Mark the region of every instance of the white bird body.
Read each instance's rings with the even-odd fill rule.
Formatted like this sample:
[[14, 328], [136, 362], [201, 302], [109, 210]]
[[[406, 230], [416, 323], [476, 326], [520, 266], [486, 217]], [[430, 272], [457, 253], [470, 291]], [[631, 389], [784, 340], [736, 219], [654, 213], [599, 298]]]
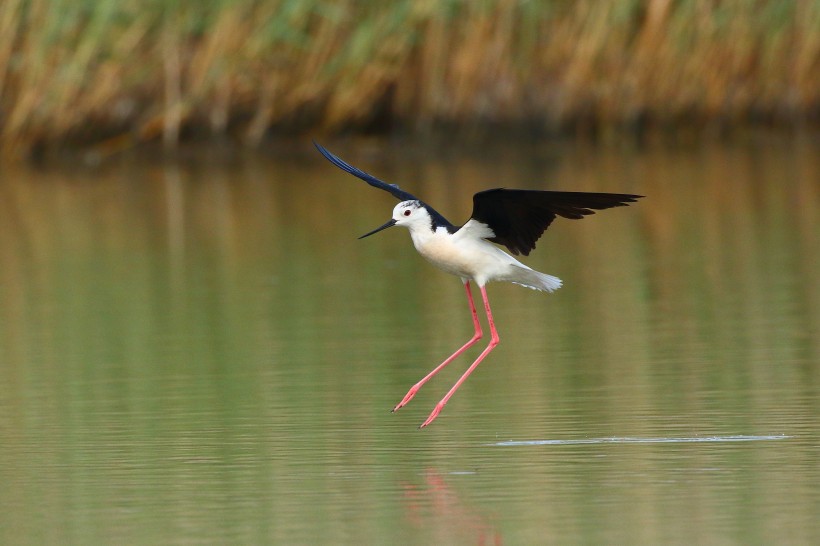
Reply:
[[460, 277], [463, 281], [472, 280], [480, 287], [491, 281], [505, 281], [515, 283], [533, 289], [551, 292], [559, 288], [562, 284], [560, 279], [534, 270], [520, 262], [497, 246], [485, 240], [496, 235], [487, 225], [472, 219], [454, 233], [442, 226], [434, 228], [432, 219], [424, 206], [415, 201], [405, 201], [395, 207], [393, 213], [395, 225], [408, 227], [415, 248], [422, 256], [439, 269]]

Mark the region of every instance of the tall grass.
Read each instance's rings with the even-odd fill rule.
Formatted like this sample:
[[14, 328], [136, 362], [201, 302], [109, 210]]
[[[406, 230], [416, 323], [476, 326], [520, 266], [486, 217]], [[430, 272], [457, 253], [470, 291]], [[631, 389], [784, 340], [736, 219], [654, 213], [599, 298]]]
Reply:
[[631, 127], [637, 124], [732, 123], [758, 119], [792, 123], [817, 117], [820, 110], [820, 0], [497, 0], [399, 0], [384, 3], [347, 0], [5, 0], [0, 6], [0, 144], [5, 155], [25, 154], [35, 148], [63, 143], [102, 143], [102, 150], [158, 138], [171, 148], [189, 134], [229, 135], [253, 145], [270, 133], [400, 126], [420, 130], [438, 124], [517, 123], [549, 131], [586, 127]]

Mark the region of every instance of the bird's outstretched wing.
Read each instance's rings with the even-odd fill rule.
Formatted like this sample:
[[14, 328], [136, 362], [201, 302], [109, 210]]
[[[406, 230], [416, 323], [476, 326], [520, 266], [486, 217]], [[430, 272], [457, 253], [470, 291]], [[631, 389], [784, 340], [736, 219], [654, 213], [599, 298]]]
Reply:
[[397, 185], [387, 183], [349, 164], [333, 154], [316, 142], [314, 141], [314, 145], [320, 153], [332, 163], [341, 169], [361, 179], [370, 185], [388, 192], [401, 201], [419, 200], [415, 196], [400, 189]]
[[473, 198], [474, 204], [471, 218], [487, 225], [496, 235], [488, 240], [506, 247], [515, 255], [528, 255], [535, 247], [536, 242], [557, 216], [572, 219], [579, 219], [598, 210], [627, 205], [644, 196], [627, 194], [547, 191], [504, 189], [499, 188], [476, 193]]

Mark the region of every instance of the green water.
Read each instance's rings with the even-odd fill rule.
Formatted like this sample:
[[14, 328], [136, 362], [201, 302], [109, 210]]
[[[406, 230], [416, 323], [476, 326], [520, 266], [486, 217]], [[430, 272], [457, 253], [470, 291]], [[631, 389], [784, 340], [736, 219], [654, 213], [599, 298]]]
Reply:
[[35, 169], [6, 168], [0, 192], [0, 544], [816, 544], [820, 532], [820, 143], [807, 138], [671, 149], [599, 149], [548, 144], [469, 150], [325, 143], [344, 158], [426, 199], [455, 224], [468, 218], [473, 191], [499, 186], [647, 194], [641, 203], [578, 221], [557, 220], [525, 263], [564, 280], [564, 287], [552, 296], [501, 283], [488, 288], [502, 342], [461, 388], [430, 428], [416, 429], [483, 345], [483, 341], [437, 376], [401, 412], [389, 412], [411, 385], [469, 338], [473, 330], [460, 281], [434, 269], [416, 255], [406, 231], [396, 228], [359, 242], [356, 237], [386, 221], [396, 200], [340, 172], [306, 146], [288, 154], [225, 158], [197, 150], [180, 162], [134, 155], [95, 167], [62, 163]]

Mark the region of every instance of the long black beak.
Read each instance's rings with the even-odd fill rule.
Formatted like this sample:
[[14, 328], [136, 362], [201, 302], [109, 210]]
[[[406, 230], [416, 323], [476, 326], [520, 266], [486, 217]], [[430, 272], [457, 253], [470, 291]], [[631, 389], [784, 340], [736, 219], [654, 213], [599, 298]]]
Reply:
[[396, 220], [392, 219], [383, 225], [359, 237], [359, 239], [362, 239], [383, 230], [393, 226], [396, 224]]

